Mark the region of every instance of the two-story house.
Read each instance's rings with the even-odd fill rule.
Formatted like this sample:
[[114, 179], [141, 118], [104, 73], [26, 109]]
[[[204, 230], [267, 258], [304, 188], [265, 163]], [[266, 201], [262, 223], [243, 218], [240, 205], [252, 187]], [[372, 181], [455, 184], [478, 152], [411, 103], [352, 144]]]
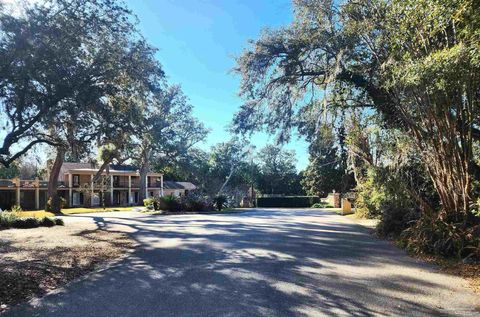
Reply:
[[[102, 174], [101, 180], [93, 184], [93, 180], [98, 171], [98, 167], [89, 163], [64, 163], [61, 168], [58, 183], [58, 194], [65, 199], [66, 207], [91, 206], [100, 206], [103, 202], [108, 206], [118, 206], [139, 205], [143, 203], [139, 201], [140, 181], [140, 176], [137, 168], [132, 166], [118, 165], [110, 165]], [[34, 180], [22, 180], [17, 178], [9, 180], [0, 180], [0, 208], [7, 209], [14, 205], [18, 205], [26, 210], [41, 209], [46, 205], [48, 181]], [[189, 190], [196, 189], [193, 184], [186, 182], [168, 182], [164, 187], [163, 174], [150, 172], [146, 176], [145, 197], [158, 196], [173, 194], [178, 196], [184, 194]]]

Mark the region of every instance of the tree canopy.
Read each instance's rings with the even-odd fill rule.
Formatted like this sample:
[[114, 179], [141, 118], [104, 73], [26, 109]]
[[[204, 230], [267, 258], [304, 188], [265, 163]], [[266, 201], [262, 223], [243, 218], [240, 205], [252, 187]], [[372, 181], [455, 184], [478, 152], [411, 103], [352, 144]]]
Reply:
[[290, 26], [276, 30], [267, 30], [238, 57], [236, 71], [242, 78], [240, 93], [246, 100], [233, 122], [237, 131], [247, 131], [265, 127], [272, 131], [278, 131], [280, 140], [287, 139], [292, 127], [302, 126], [302, 114], [319, 108], [338, 109], [371, 108], [380, 115], [386, 127], [400, 130], [410, 136], [418, 149], [439, 194], [445, 211], [459, 213], [470, 210], [472, 174], [478, 167], [472, 158], [472, 143], [478, 141], [479, 109], [479, 82], [478, 13], [472, 0], [439, 2], [431, 1], [346, 1], [339, 4], [333, 1], [297, 0], [295, 4], [295, 20]]
[[[295, 0], [294, 5], [294, 20], [290, 25], [276, 29], [266, 29], [257, 40], [251, 41], [239, 57], [234, 71], [242, 78], [239, 93], [245, 101], [233, 121], [234, 131], [245, 133], [264, 129], [277, 135], [279, 141], [289, 140], [293, 129], [298, 129], [313, 145], [323, 138], [322, 127], [326, 124], [345, 122], [344, 133], [338, 133], [330, 149], [348, 146], [349, 166], [357, 181], [357, 191], [362, 192], [368, 182], [384, 183], [376, 189], [383, 192], [382, 201], [399, 202], [400, 194], [395, 196], [394, 186], [418, 205], [422, 212], [422, 219], [417, 222], [423, 226], [433, 223], [444, 232], [455, 222], [454, 230], [466, 230], [458, 234], [461, 243], [446, 241], [443, 250], [468, 253], [463, 249], [459, 251], [455, 245], [474, 245], [471, 233], [480, 221], [473, 216], [480, 208], [478, 204], [480, 171], [475, 152], [480, 140], [480, 40], [480, 14], [477, 0], [421, 1], [373, 0], [347, 1], [311, 0]], [[418, 245], [430, 239], [420, 227], [411, 228], [408, 235]], [[311, 153], [310, 170], [321, 160], [323, 153]], [[305, 184], [315, 183], [315, 173], [307, 170]], [[402, 208], [407, 208], [405, 204], [398, 203], [394, 208], [396, 217], [400, 217]], [[428, 194], [419, 188], [433, 188], [435, 195]], [[365, 118], [374, 118], [370, 126], [364, 127]], [[404, 159], [400, 165], [394, 161], [400, 154]], [[407, 173], [407, 166], [417, 174]], [[426, 179], [419, 181], [420, 175], [425, 175]], [[424, 243], [425, 249], [432, 246]], [[342, 157], [326, 152], [331, 156]]]

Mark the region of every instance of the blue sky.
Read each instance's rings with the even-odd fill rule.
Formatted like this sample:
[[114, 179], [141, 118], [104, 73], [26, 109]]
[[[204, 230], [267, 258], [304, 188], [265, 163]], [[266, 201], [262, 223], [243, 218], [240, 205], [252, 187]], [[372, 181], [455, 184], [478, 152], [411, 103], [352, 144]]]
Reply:
[[[171, 83], [180, 84], [194, 107], [194, 114], [212, 130], [206, 143], [200, 146], [208, 146], [229, 139], [226, 127], [243, 101], [237, 95], [240, 79], [230, 72], [234, 64], [234, 56], [238, 56], [246, 45], [248, 40], [257, 38], [264, 27], [274, 28], [290, 23], [292, 19], [292, 8], [289, 0], [127, 0], [127, 5], [138, 16], [140, 30], [153, 46], [159, 48], [158, 57]], [[297, 169], [304, 169], [308, 162], [307, 145], [304, 141], [295, 139], [284, 147], [297, 151]], [[274, 138], [265, 134], [255, 134], [251, 142], [258, 147], [274, 141]]]

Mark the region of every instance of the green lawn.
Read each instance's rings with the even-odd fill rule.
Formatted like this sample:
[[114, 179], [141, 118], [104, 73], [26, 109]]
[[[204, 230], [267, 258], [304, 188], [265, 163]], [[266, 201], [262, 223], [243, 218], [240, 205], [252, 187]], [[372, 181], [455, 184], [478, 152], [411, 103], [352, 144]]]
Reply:
[[[134, 207], [111, 207], [104, 209], [100, 207], [94, 207], [90, 208], [66, 208], [61, 210], [64, 215], [77, 214], [87, 213], [102, 212], [125, 211], [131, 211]], [[53, 213], [42, 210], [38, 210], [34, 211], [26, 211], [16, 212], [18, 217], [33, 217], [37, 218], [50, 217], [55, 216]]]
[[99, 212], [103, 212], [124, 211], [130, 211], [138, 207], [108, 207], [104, 209], [100, 207], [93, 207], [91, 208], [68, 208], [62, 209], [62, 213], [67, 215], [72, 214], [88, 213]]
[[51, 217], [55, 216], [53, 213], [44, 211], [45, 210], [39, 210], [35, 211], [27, 211], [15, 212], [15, 215], [22, 218], [31, 217], [38, 218]]

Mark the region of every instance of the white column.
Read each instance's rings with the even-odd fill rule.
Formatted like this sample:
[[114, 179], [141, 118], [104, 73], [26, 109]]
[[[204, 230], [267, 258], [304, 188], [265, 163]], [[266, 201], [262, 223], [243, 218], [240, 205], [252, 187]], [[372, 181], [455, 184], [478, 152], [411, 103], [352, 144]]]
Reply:
[[72, 186], [73, 188], [73, 178], [72, 174], [68, 174], [68, 180], [69, 196], [69, 201], [68, 203], [70, 207], [72, 207], [73, 197]]
[[146, 198], [150, 197], [148, 195], [148, 174], [145, 178], [145, 185], [146, 183], [145, 190], [145, 196]]
[[39, 200], [39, 181], [38, 176], [35, 180], [35, 208], [36, 210], [40, 209]]
[[21, 198], [20, 189], [21, 183], [20, 178], [16, 178], [15, 180], [16, 188], [16, 204], [17, 206], [21, 206]]
[[110, 204], [113, 205], [113, 191], [114, 193], [113, 186], [113, 175], [110, 175]]
[[129, 175], [128, 178], [128, 204], [132, 203], [131, 196], [132, 192], [131, 194], [131, 175]]
[[163, 173], [161, 176], [161, 195], [163, 198], [164, 194], [164, 188], [163, 177]]
[[91, 174], [91, 204], [89, 205], [93, 206], [94, 192], [94, 184], [93, 182], [94, 176], [95, 175]]

